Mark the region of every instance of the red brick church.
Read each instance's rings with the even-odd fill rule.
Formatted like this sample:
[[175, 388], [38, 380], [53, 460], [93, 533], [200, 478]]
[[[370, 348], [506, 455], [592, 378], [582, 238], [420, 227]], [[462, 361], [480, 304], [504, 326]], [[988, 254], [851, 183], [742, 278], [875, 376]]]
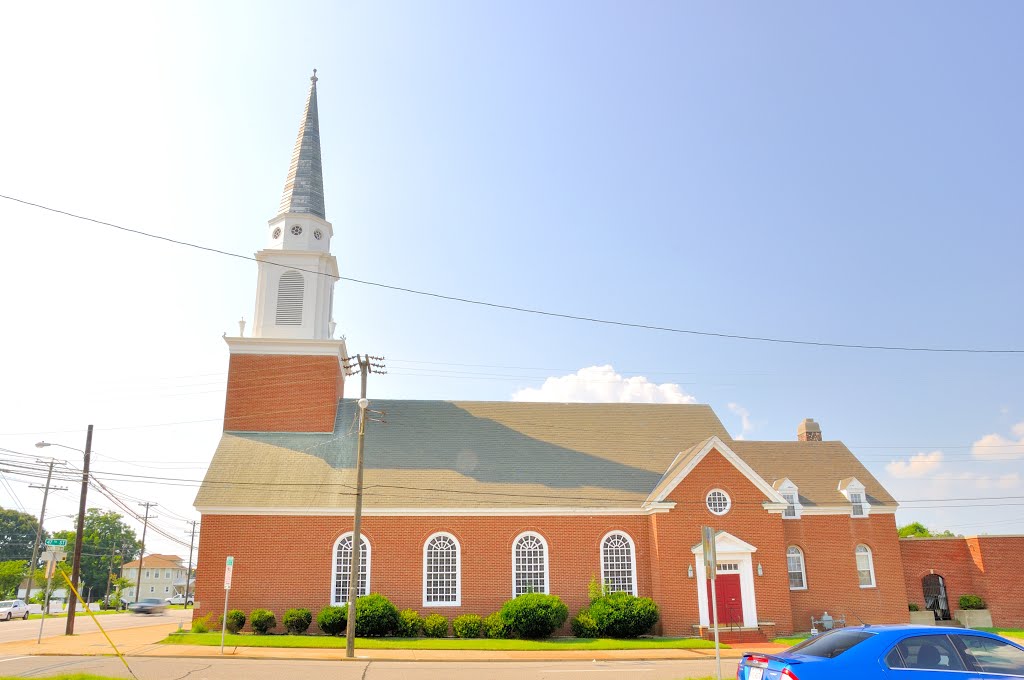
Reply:
[[[906, 622], [909, 601], [921, 601], [920, 574], [905, 572], [894, 516], [898, 504], [842, 442], [826, 441], [814, 420], [803, 420], [793, 441], [740, 441], [731, 438], [710, 406], [686, 404], [578, 404], [373, 400], [371, 408], [387, 411], [387, 424], [368, 423], [359, 594], [382, 592], [398, 606], [453, 617], [466, 613], [489, 614], [519, 592], [538, 591], [562, 596], [573, 614], [587, 603], [588, 584], [594, 577], [611, 588], [654, 598], [661, 609], [660, 633], [689, 636], [710, 620], [699, 527], [707, 524], [717, 529], [717, 602], [721, 620], [730, 627], [774, 635], [809, 629], [810, 618], [826, 611], [872, 622]], [[334, 338], [333, 289], [340, 270], [330, 248], [333, 231], [325, 212], [314, 74], [278, 215], [268, 223], [265, 249], [259, 252], [256, 311], [249, 336], [225, 337], [230, 353], [224, 432], [195, 503], [203, 518], [196, 600], [197, 614], [219, 613], [224, 595], [221, 568], [229, 554], [235, 557], [231, 607], [272, 609], [280, 618], [289, 607], [319, 608], [347, 601], [354, 507], [357, 405], [345, 395], [346, 340]]]

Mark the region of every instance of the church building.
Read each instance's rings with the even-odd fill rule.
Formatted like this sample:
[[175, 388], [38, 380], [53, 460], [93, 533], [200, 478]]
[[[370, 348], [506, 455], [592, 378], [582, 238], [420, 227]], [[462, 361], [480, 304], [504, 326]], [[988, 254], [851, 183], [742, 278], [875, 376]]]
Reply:
[[[825, 612], [876, 623], [908, 620], [908, 593], [895, 522], [896, 501], [842, 442], [824, 440], [820, 426], [810, 418], [800, 423], [792, 441], [733, 440], [710, 406], [693, 404], [588, 404], [373, 400], [370, 407], [387, 412], [387, 423], [367, 423], [359, 594], [382, 592], [398, 606], [453, 618], [464, 613], [491, 614], [510, 598], [528, 591], [560, 595], [573, 615], [588, 603], [588, 585], [593, 578], [610, 588], [653, 598], [662, 612], [657, 633], [693, 636], [709, 625], [710, 600], [701, 545], [701, 526], [716, 529], [718, 613], [723, 624], [748, 640], [805, 630]], [[194, 504], [202, 515], [196, 614], [220, 613], [224, 597], [223, 566], [228, 555], [234, 558], [230, 606], [248, 611], [261, 606], [281, 617], [288, 608], [303, 607], [312, 611], [348, 601], [354, 507], [358, 385], [346, 385], [348, 351], [332, 317], [334, 286], [340, 271], [330, 246], [335, 231], [326, 218], [314, 73], [277, 216], [268, 223], [258, 261], [255, 316], [249, 333], [225, 338], [230, 355], [223, 435]]]

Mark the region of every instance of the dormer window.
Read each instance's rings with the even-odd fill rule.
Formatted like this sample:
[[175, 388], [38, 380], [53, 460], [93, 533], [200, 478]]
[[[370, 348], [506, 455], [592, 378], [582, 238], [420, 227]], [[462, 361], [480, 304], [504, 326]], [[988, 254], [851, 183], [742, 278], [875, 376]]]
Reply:
[[786, 505], [783, 510], [782, 515], [783, 519], [797, 519], [800, 517], [802, 506], [799, 501], [799, 495], [797, 486], [787, 478], [775, 483], [775, 487], [786, 501]]
[[867, 498], [864, 486], [855, 478], [850, 478], [840, 482], [839, 489], [851, 504], [851, 517], [856, 518], [864, 518], [869, 516], [870, 508]]

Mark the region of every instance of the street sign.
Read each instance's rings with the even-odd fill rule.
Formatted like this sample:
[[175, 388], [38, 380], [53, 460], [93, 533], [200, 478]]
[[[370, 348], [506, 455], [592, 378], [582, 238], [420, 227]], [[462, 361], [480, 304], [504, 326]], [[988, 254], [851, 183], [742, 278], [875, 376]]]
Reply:
[[715, 532], [711, 526], [702, 526], [702, 548], [707, 579], [715, 580], [717, 573], [717, 560], [715, 536]]
[[67, 555], [65, 552], [59, 551], [46, 551], [41, 554], [41, 559], [47, 562], [66, 561]]
[[45, 545], [50, 546], [58, 546], [63, 547], [67, 545], [68, 541], [65, 539], [55, 539], [49, 538], [51, 539], [45, 539]]
[[225, 576], [224, 581], [224, 586], [225, 590], [229, 590], [231, 587], [233, 568], [233, 564], [234, 560], [233, 556], [228, 556], [226, 560]]

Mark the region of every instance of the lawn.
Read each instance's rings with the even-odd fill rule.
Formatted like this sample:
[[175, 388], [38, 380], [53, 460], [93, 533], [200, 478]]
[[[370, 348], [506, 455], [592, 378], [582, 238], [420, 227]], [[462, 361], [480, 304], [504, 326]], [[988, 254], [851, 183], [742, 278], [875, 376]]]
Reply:
[[998, 628], [982, 627], [977, 629], [1007, 637], [1016, 638], [1024, 638], [1024, 629], [1014, 628]]
[[[537, 641], [520, 640], [467, 639], [449, 638], [356, 638], [356, 647], [364, 649], [467, 650], [500, 651], [512, 650], [531, 651], [646, 649], [713, 649], [713, 642], [694, 638], [647, 638], [627, 640], [562, 638]], [[345, 637], [337, 637], [310, 635], [273, 635], [227, 634], [224, 645], [234, 647], [324, 648], [345, 648]], [[216, 646], [221, 644], [220, 633], [186, 633], [171, 633], [162, 643], [168, 644], [182, 644]]]
[[787, 647], [795, 645], [810, 637], [809, 633], [796, 635], [795, 636], [776, 638], [771, 641], [774, 644], [786, 645]]

